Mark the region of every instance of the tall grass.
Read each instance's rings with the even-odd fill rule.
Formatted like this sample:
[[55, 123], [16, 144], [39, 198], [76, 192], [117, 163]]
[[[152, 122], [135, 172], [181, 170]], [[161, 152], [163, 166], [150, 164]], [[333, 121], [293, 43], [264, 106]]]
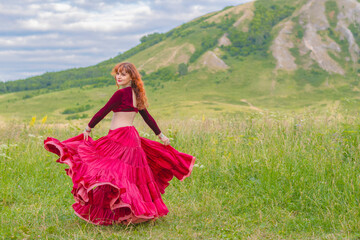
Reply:
[[[359, 143], [360, 120], [355, 117], [330, 114], [317, 117], [310, 112], [302, 115], [258, 114], [248, 114], [242, 117], [232, 116], [221, 118], [183, 121], [175, 120], [159, 121], [159, 125], [165, 134], [172, 138], [172, 146], [179, 150], [197, 156], [197, 161], [191, 176], [182, 182], [174, 178], [163, 196], [164, 201], [170, 211], [168, 215], [154, 223], [145, 223], [137, 225], [95, 226], [85, 222], [74, 215], [71, 205], [74, 201], [70, 192], [72, 187], [70, 179], [63, 170], [66, 166], [55, 163], [57, 156], [46, 151], [43, 147], [43, 141], [48, 135], [63, 140], [81, 133], [81, 129], [74, 125], [35, 125], [31, 127], [26, 125], [10, 124], [0, 130], [1, 158], [0, 171], [0, 236], [4, 239], [104, 239], [235, 239], [243, 238], [258, 239], [322, 239], [355, 238], [360, 237], [360, 209], [359, 205], [360, 187]], [[140, 120], [135, 124], [140, 134], [155, 140], [154, 134]], [[107, 126], [102, 124], [93, 131], [94, 140], [108, 133]]]

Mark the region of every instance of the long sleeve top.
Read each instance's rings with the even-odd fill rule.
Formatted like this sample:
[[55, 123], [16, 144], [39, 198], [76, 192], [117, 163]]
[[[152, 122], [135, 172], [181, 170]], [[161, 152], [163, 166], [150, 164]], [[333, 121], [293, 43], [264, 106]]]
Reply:
[[93, 117], [87, 125], [91, 128], [95, 127], [97, 123], [99, 123], [110, 111], [117, 112], [123, 111], [130, 112], [132, 111], [139, 112], [142, 117], [146, 123], [153, 131], [157, 135], [161, 133], [160, 129], [153, 118], [149, 113], [146, 108], [139, 110], [135, 107], [133, 105], [132, 92], [131, 87], [128, 87], [117, 90], [108, 101]]

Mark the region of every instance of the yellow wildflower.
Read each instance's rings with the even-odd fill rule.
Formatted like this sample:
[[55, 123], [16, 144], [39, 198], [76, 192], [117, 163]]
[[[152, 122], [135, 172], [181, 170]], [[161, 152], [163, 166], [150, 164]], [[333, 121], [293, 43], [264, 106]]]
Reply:
[[43, 117], [41, 121], [42, 125], [43, 124], [45, 123], [47, 119], [47, 115]]
[[29, 127], [34, 126], [36, 120], [36, 116], [32, 117], [32, 118], [29, 124], [31, 126]]

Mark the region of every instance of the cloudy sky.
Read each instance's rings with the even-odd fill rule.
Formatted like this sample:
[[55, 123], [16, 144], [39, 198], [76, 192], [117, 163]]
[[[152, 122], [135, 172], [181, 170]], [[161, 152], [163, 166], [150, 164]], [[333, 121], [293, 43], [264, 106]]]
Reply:
[[47, 72], [57, 71], [77, 67], [90, 66], [110, 58], [135, 46], [139, 43], [139, 39], [144, 35], [155, 32], [162, 33], [204, 14], [222, 9], [227, 6], [249, 2], [250, 0], [151, 0], [124, 0], [120, 1], [112, 0], [74, 0], [70, 1], [56, 0], [0, 0], [0, 81], [20, 79], [41, 74]]

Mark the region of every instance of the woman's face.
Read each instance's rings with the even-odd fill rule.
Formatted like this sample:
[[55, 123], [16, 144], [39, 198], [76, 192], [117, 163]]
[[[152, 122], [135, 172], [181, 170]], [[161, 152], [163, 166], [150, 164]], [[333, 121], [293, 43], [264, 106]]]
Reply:
[[122, 86], [126, 86], [130, 85], [131, 78], [129, 74], [124, 70], [121, 72], [116, 73], [116, 74], [115, 78], [118, 85]]

